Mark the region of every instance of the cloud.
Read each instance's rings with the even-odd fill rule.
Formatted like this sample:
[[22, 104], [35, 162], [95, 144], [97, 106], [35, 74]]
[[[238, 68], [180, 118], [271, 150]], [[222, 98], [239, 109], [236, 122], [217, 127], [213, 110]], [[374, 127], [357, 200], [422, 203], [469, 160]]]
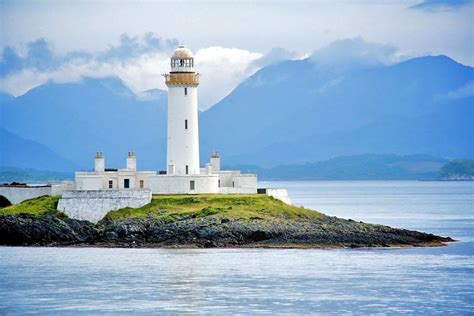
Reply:
[[401, 57], [394, 46], [386, 44], [373, 43], [367, 42], [360, 37], [350, 39], [338, 40], [316, 51], [310, 56], [310, 60], [314, 63], [317, 68], [331, 69], [332, 71], [341, 72], [354, 69], [373, 67], [381, 65], [385, 65], [400, 61]]
[[203, 95], [202, 102], [203, 106], [200, 108], [205, 109], [211, 106], [228, 94], [241, 82], [260, 68], [255, 62], [264, 56], [260, 53], [252, 52], [246, 50], [235, 48], [227, 48], [215, 46], [198, 50], [195, 55], [195, 62], [202, 76], [200, 77], [201, 87], [208, 87], [209, 91]]
[[441, 11], [452, 10], [457, 9], [466, 5], [474, 3], [474, 0], [425, 0], [420, 3], [410, 7], [412, 9], [422, 10], [429, 11]]
[[474, 95], [474, 81], [469, 81], [469, 82], [462, 86], [457, 89], [456, 89], [445, 94], [435, 95], [435, 99], [440, 100], [453, 100], [466, 98], [473, 97]]
[[109, 45], [107, 50], [92, 53], [83, 51], [76, 51], [70, 52], [62, 56], [54, 54], [50, 44], [42, 38], [28, 43], [25, 56], [21, 56], [14, 48], [8, 46], [4, 47], [0, 63], [0, 77], [4, 77], [9, 74], [24, 69], [30, 69], [38, 71], [49, 71], [57, 69], [67, 63], [85, 63], [95, 61], [106, 63], [109, 62], [126, 62], [146, 54], [152, 54], [166, 52], [170, 52], [178, 45], [178, 41], [174, 39], [163, 39], [152, 33], [147, 33], [140, 37], [137, 36], [131, 37], [127, 34], [121, 34], [118, 45]]
[[12, 47], [5, 46], [2, 53], [2, 58], [0, 61], [0, 77], [3, 77], [11, 73], [27, 68], [32, 68], [40, 70], [45, 70], [53, 66], [54, 61], [53, 58], [53, 54], [47, 42], [43, 39], [38, 39], [38, 40], [28, 43], [27, 48], [27, 53], [25, 57], [20, 56]]
[[294, 52], [286, 50], [286, 49], [280, 47], [277, 47], [273, 48], [266, 54], [260, 58], [256, 60], [255, 59], [254, 65], [258, 67], [262, 67], [263, 66], [280, 62], [286, 60], [301, 59], [301, 56]]
[[105, 61], [116, 60], [121, 61], [128, 60], [132, 58], [136, 58], [144, 54], [149, 54], [163, 52], [169, 52], [178, 46], [178, 41], [174, 39], [163, 39], [152, 33], [147, 33], [142, 37], [131, 37], [127, 34], [122, 34], [120, 38], [120, 42], [118, 46], [109, 46], [109, 49], [104, 52], [100, 53], [97, 59], [101, 61]]
[[[74, 51], [61, 55], [54, 52], [54, 48], [44, 38], [29, 43], [25, 53], [21, 54], [12, 47], [4, 47], [0, 63], [0, 90], [7, 92], [16, 96], [21, 95], [33, 88], [49, 81], [61, 83], [81, 81], [84, 77], [98, 78], [114, 76], [118, 77], [139, 97], [146, 97], [144, 91], [157, 88], [166, 89], [161, 73], [169, 71], [169, 57], [178, 44], [177, 40], [171, 40], [163, 39], [150, 32], [140, 37], [136, 36], [132, 37], [126, 34], [121, 35], [118, 44], [110, 46], [105, 50], [96, 52]], [[202, 74], [200, 92], [200, 108], [205, 109], [211, 106], [233, 90], [244, 79], [269, 62], [282, 58], [285, 54], [281, 51], [277, 51], [279, 56], [274, 52], [268, 56], [242, 49], [214, 46], [200, 49], [195, 54], [197, 68]]]

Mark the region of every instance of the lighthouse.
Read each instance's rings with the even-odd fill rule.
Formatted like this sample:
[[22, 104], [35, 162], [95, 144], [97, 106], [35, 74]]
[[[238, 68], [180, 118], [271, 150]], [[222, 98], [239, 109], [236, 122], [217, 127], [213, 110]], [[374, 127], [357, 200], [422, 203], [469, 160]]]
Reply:
[[[110, 205], [117, 205], [117, 196], [130, 198], [129, 204], [119, 204], [125, 207], [140, 207], [149, 202], [153, 194], [257, 194], [257, 176], [253, 174], [242, 173], [238, 170], [226, 170], [221, 167], [221, 156], [217, 150], [213, 152], [209, 162], [200, 169], [200, 159], [197, 90], [199, 83], [199, 75], [194, 69], [194, 56], [190, 50], [181, 45], [173, 53], [171, 57], [171, 72], [164, 74], [168, 91], [167, 162], [166, 172], [146, 171], [137, 171], [137, 158], [134, 152], [129, 152], [125, 169], [105, 168], [105, 160], [103, 152], [98, 152], [95, 161], [95, 170], [91, 172], [76, 172], [74, 186], [79, 200], [62, 209], [69, 208], [83, 210], [80, 200], [84, 202], [83, 191], [105, 191], [104, 195], [115, 201]], [[117, 195], [116, 190], [125, 191]], [[91, 193], [92, 199], [95, 199], [95, 193]], [[110, 207], [106, 206], [104, 210], [109, 211]]]
[[197, 90], [199, 83], [199, 74], [194, 71], [194, 57], [191, 51], [181, 44], [174, 52], [171, 58], [171, 69], [170, 73], [164, 75], [166, 79], [166, 84], [168, 88], [167, 143], [167, 175], [196, 175], [200, 174], [198, 111]]

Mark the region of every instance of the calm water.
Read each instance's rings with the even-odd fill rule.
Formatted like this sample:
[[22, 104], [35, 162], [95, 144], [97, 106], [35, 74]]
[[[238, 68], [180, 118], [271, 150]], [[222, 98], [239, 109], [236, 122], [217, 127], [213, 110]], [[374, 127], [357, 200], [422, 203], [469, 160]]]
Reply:
[[331, 215], [437, 233], [450, 236], [463, 241], [439, 248], [355, 250], [215, 250], [117, 249], [32, 248], [14, 248], [0, 247], [0, 314], [21, 314], [35, 312], [41, 314], [116, 314], [120, 313], [215, 314], [229, 313], [344, 314], [460, 314], [473, 315], [474, 309], [474, 183], [448, 182], [374, 181], [338, 182], [269, 182], [260, 184], [266, 187], [287, 187], [294, 204], [320, 210]]

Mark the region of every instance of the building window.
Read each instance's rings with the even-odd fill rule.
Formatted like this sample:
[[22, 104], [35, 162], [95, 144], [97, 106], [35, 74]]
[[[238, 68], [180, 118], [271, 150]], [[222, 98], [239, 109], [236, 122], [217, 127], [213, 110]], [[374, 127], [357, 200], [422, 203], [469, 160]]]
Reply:
[[187, 131], [188, 127], [188, 120], [185, 120], [185, 128]]
[[113, 187], [113, 182], [114, 181], [110, 180], [109, 179], [108, 184], [109, 189], [112, 189]]
[[187, 164], [185, 167], [185, 173], [188, 174], [189, 174], [189, 167]]
[[144, 180], [140, 180], [139, 184], [140, 186], [140, 188], [144, 188]]
[[221, 187], [221, 180], [219, 178], [218, 183], [218, 187]]
[[184, 89], [184, 94], [186, 97], [188, 93], [187, 88], [186, 86]]
[[232, 187], [235, 187], [235, 184], [233, 180], [232, 183]]
[[190, 190], [195, 190], [195, 181], [193, 180], [191, 181], [190, 182]]
[[130, 179], [124, 179], [124, 188], [130, 188]]

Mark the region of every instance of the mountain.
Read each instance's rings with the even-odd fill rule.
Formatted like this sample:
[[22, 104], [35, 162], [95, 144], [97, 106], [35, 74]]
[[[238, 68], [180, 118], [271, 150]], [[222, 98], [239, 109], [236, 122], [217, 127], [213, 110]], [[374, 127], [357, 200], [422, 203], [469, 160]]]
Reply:
[[263, 68], [237, 87], [232, 93], [202, 115], [201, 126], [201, 139], [203, 152], [219, 149], [224, 155], [224, 161], [229, 164], [253, 164], [270, 167], [282, 164], [318, 161], [338, 156], [357, 155], [366, 153], [385, 154], [394, 153], [404, 155], [420, 153], [443, 157], [472, 157], [474, 120], [473, 112], [474, 96], [472, 89], [474, 77], [474, 68], [462, 65], [445, 56], [430, 56], [410, 60], [390, 66], [377, 66], [340, 72], [318, 67], [309, 59], [283, 62]]
[[4, 129], [0, 128], [0, 167], [11, 166], [23, 168], [32, 168], [63, 171], [74, 171], [78, 166], [59, 155], [47, 147], [36, 142], [22, 138]]
[[[127, 151], [134, 150], [137, 154], [139, 167], [157, 169], [165, 164], [166, 103], [166, 93], [159, 90], [148, 91], [138, 98], [117, 78], [104, 78], [100, 79], [86, 78], [80, 83], [55, 83], [51, 82], [33, 89], [24, 95], [2, 103], [0, 108], [2, 120], [1, 127], [5, 128], [17, 135], [45, 145], [69, 160], [73, 161], [82, 169], [92, 169], [95, 153], [100, 150], [105, 153], [107, 166], [124, 168]], [[39, 169], [59, 170], [40, 166]], [[33, 164], [34, 157], [30, 157]]]
[[423, 155], [412, 155], [408, 156], [390, 155], [382, 155], [367, 154], [363, 155], [337, 157], [325, 161], [301, 164], [283, 165], [270, 168], [261, 168], [254, 166], [239, 165], [229, 166], [248, 172], [257, 173], [260, 180], [433, 180], [437, 179], [441, 168], [448, 162], [446, 159]]
[[[223, 164], [257, 165], [266, 168], [282, 165], [311, 163], [341, 156], [352, 156], [370, 153], [381, 155], [390, 154], [403, 155], [424, 154], [443, 158], [473, 157], [474, 103], [474, 68], [462, 65], [445, 56], [432, 56], [417, 58], [389, 66], [374, 64], [362, 67], [323, 67], [314, 62], [314, 56], [309, 59], [286, 61], [264, 67], [246, 80], [220, 102], [200, 115], [201, 163], [206, 162], [212, 150], [217, 149], [222, 153]], [[19, 137], [41, 144], [82, 169], [92, 169], [95, 152], [101, 149], [105, 154], [107, 167], [124, 167], [126, 154], [130, 150], [137, 152], [139, 169], [164, 170], [166, 163], [166, 92], [158, 89], [148, 90], [137, 96], [117, 78], [84, 78], [80, 83], [46, 83], [16, 98], [6, 94], [0, 95], [0, 126]], [[31, 155], [25, 166], [44, 170], [49, 168], [39, 165], [35, 157]]]

